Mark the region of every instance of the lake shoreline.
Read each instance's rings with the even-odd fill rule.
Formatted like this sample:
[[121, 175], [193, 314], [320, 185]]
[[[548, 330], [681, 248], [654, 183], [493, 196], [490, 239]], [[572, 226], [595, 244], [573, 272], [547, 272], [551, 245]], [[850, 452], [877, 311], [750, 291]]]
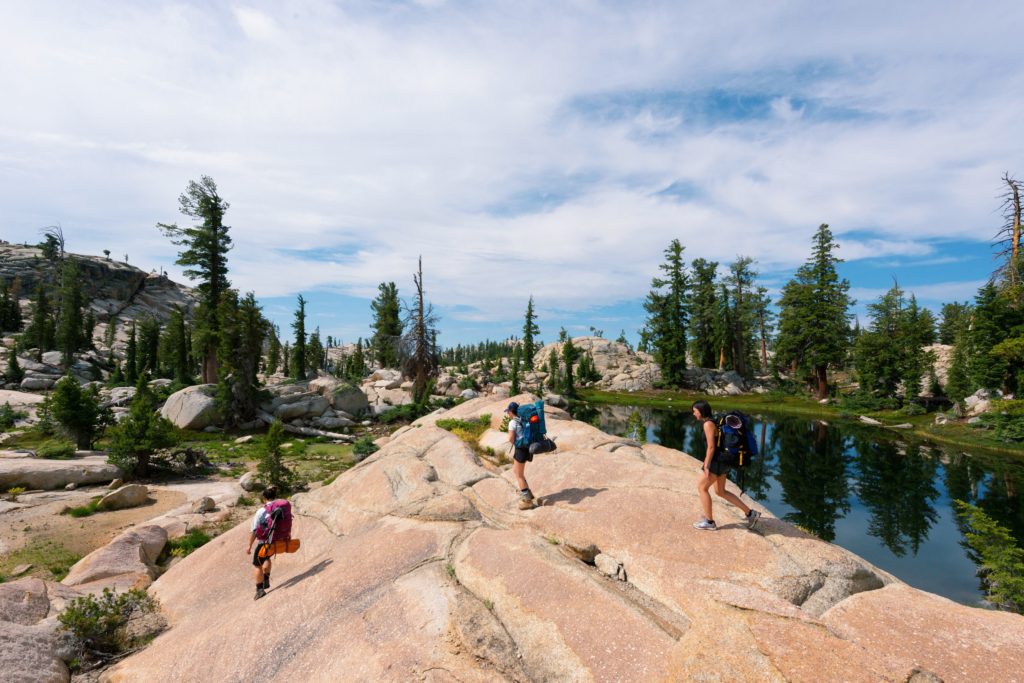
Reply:
[[[706, 400], [716, 409], [721, 407], [771, 415], [803, 417], [814, 419], [842, 421], [864, 425], [857, 418], [862, 415], [887, 423], [880, 428], [904, 437], [910, 436], [948, 446], [960, 447], [1024, 459], [1024, 446], [997, 442], [987, 436], [984, 431], [957, 423], [934, 425], [934, 412], [916, 416], [903, 415], [898, 411], [869, 411], [850, 414], [833, 405], [823, 405], [810, 398], [761, 394], [724, 395], [716, 396], [698, 392], [663, 390], [651, 390], [631, 392], [615, 392], [583, 389], [579, 391], [579, 400], [592, 404], [632, 405], [688, 411], [695, 400]], [[894, 424], [912, 424], [913, 429], [894, 429]]]

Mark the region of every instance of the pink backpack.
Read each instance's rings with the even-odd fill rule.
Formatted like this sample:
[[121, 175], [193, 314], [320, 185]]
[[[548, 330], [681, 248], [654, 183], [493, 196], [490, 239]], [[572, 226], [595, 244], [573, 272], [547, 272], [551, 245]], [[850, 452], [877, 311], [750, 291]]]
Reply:
[[[290, 501], [279, 499], [266, 504], [264, 508], [267, 513], [265, 520], [259, 526], [256, 533], [257, 537], [260, 541], [267, 542], [271, 540], [287, 540], [291, 538], [292, 515]], [[273, 531], [273, 539], [270, 538], [271, 527]]]

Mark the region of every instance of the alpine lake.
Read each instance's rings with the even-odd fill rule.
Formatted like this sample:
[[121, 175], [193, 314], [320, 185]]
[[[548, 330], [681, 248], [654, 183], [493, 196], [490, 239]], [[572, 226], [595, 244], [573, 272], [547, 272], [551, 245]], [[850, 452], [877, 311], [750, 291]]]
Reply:
[[[760, 452], [743, 471], [731, 471], [729, 476], [745, 493], [779, 517], [824, 540], [838, 544], [911, 585], [968, 605], [983, 606], [984, 592], [972, 554], [964, 541], [964, 530], [953, 504], [954, 499], [974, 504], [1011, 531], [1019, 545], [1024, 545], [1024, 506], [1019, 495], [1024, 485], [1024, 459], [1008, 455], [977, 452], [907, 438], [898, 432], [846, 421], [831, 422], [763, 413], [750, 415]], [[704, 442], [700, 426], [688, 411], [618, 405], [575, 403], [573, 417], [591, 423], [606, 432], [643, 439], [703, 458]], [[713, 496], [715, 507], [729, 504]], [[695, 506], [692, 518], [699, 520], [701, 511]]]

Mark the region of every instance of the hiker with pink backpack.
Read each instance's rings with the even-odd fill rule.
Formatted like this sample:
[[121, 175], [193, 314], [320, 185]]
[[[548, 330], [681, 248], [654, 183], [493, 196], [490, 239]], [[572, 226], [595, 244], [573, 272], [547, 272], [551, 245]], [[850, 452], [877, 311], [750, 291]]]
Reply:
[[270, 574], [272, 567], [272, 556], [278, 552], [295, 552], [290, 548], [293, 544], [291, 537], [292, 515], [290, 502], [285, 499], [279, 499], [276, 486], [270, 486], [262, 492], [263, 505], [254, 516], [247, 550], [247, 554], [253, 551], [252, 547], [254, 542], [258, 541], [255, 552], [251, 555], [256, 585], [255, 599], [263, 598], [270, 586]]

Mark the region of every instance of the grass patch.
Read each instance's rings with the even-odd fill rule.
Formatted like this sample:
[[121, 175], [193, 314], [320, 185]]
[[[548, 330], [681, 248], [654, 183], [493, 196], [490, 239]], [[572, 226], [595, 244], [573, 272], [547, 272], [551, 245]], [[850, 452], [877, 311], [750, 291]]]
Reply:
[[299, 482], [321, 481], [325, 483], [331, 482], [340, 474], [355, 464], [355, 458], [352, 445], [314, 442], [306, 442], [295, 440], [292, 448], [282, 451], [286, 464]]
[[480, 446], [479, 439], [490, 426], [491, 417], [488, 413], [474, 420], [448, 419], [441, 419], [436, 422], [436, 426], [446, 430], [458, 437], [470, 447], [477, 455], [488, 458], [499, 465], [507, 463], [507, 459], [504, 454], [499, 454], [491, 447], [484, 448]]
[[243, 506], [248, 507], [256, 505], [257, 503], [256, 499], [244, 494], [239, 496], [237, 503], [238, 506]]
[[67, 508], [62, 512], [64, 513], [76, 518], [86, 517], [94, 514], [100, 512], [99, 503], [102, 497], [95, 497], [87, 504], [82, 506]]
[[15, 567], [24, 564], [34, 565], [30, 574], [39, 578], [48, 579], [59, 581], [66, 577], [71, 567], [81, 559], [80, 555], [75, 554], [59, 543], [51, 540], [42, 540], [4, 555], [0, 560], [0, 574], [8, 577]]
[[192, 528], [188, 533], [181, 537], [168, 541], [169, 551], [170, 555], [177, 557], [185, 557], [195, 550], [209, 542], [211, 538], [203, 529], [197, 528]]
[[70, 459], [74, 457], [76, 450], [75, 445], [69, 441], [59, 440], [48, 440], [40, 445], [36, 450], [37, 457], [47, 459]]

